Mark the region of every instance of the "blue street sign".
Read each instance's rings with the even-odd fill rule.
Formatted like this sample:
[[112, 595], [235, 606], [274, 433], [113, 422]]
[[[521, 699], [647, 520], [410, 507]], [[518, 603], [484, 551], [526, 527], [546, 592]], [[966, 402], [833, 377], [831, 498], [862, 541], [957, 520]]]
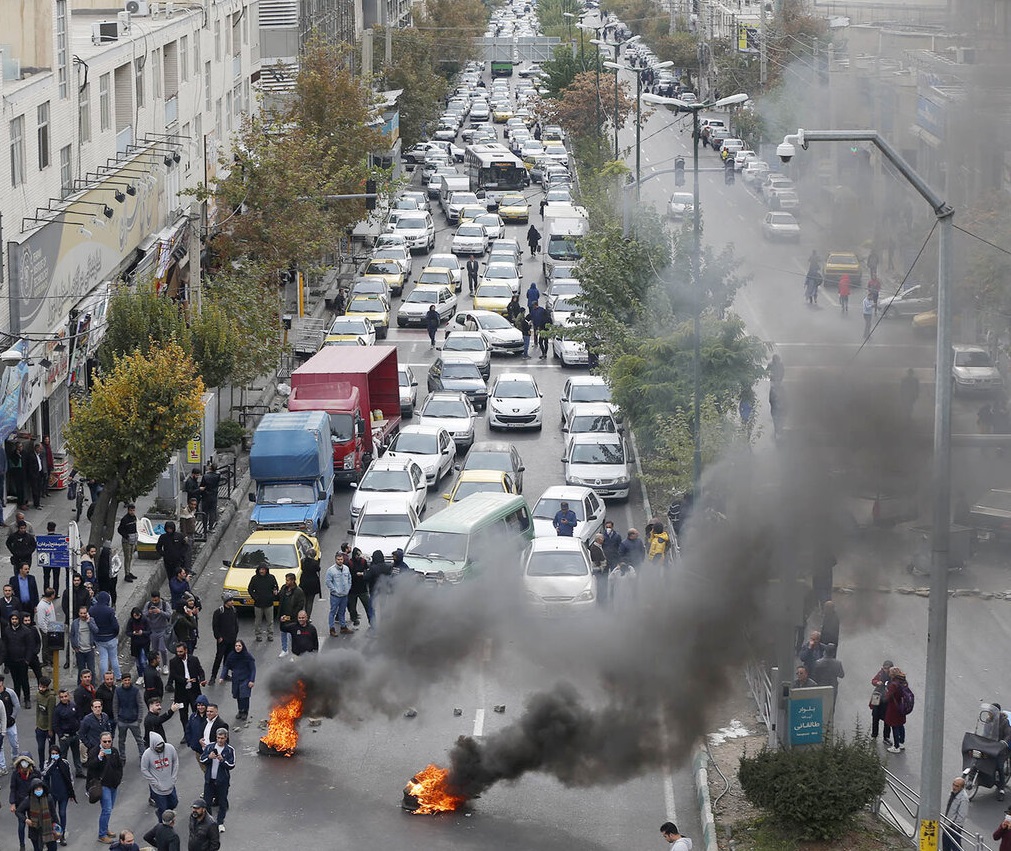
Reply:
[[67, 569], [70, 565], [70, 550], [68, 537], [59, 535], [36, 535], [38, 561], [41, 566], [48, 566], [61, 569]]
[[817, 744], [822, 742], [825, 730], [824, 725], [823, 701], [821, 696], [813, 697], [800, 697], [799, 693], [806, 689], [797, 689], [792, 691], [789, 703], [789, 732], [791, 745]]

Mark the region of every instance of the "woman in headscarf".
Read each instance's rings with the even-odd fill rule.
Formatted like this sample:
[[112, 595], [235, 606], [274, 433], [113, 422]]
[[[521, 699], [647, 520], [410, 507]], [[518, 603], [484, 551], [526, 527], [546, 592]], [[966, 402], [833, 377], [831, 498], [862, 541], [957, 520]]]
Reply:
[[305, 612], [311, 617], [315, 600], [322, 597], [320, 574], [320, 560], [311, 552], [301, 559], [301, 576], [298, 583], [305, 595]]
[[241, 639], [237, 639], [233, 649], [226, 657], [218, 682], [222, 684], [231, 673], [232, 685], [232, 695], [237, 701], [238, 711], [235, 720], [245, 722], [248, 718], [251, 691], [255, 684], [256, 672], [256, 664], [255, 659]]
[[47, 851], [55, 851], [60, 836], [55, 829], [58, 810], [56, 802], [42, 778], [36, 778], [31, 781], [29, 794], [17, 807], [17, 815], [24, 819], [31, 840], [36, 850], [45, 844]]

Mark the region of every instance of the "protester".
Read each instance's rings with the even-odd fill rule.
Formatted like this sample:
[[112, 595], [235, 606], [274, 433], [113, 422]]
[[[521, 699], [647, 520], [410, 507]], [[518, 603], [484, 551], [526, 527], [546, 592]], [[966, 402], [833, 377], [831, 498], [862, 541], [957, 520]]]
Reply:
[[232, 696], [237, 702], [238, 711], [236, 717], [236, 721], [246, 721], [248, 716], [251, 691], [255, 684], [256, 674], [256, 666], [255, 659], [241, 639], [236, 639], [232, 650], [227, 656], [218, 682], [223, 683], [230, 675], [232, 682]]
[[149, 786], [151, 800], [155, 802], [156, 813], [159, 821], [166, 810], [174, 810], [178, 805], [178, 797], [176, 787], [179, 769], [179, 759], [176, 749], [155, 731], [149, 735], [149, 745], [143, 753], [140, 762], [140, 771]]
[[[59, 842], [60, 846], [66, 846], [68, 829], [67, 820], [68, 803], [72, 800], [78, 804], [70, 764], [61, 753], [60, 746], [51, 743], [49, 750], [49, 759], [43, 770], [42, 778], [56, 802], [57, 821], [61, 828]], [[79, 776], [84, 776], [82, 772]]]
[[89, 790], [95, 785], [100, 787], [100, 795], [101, 807], [98, 824], [98, 841], [109, 845], [117, 839], [109, 831], [109, 824], [123, 777], [123, 765], [119, 752], [113, 746], [112, 732], [103, 732], [99, 744], [89, 751], [87, 763], [87, 786]]
[[215, 734], [215, 741], [207, 745], [200, 756], [200, 762], [205, 768], [204, 799], [210, 807], [217, 806], [216, 819], [219, 832], [225, 832], [225, 819], [229, 808], [228, 795], [230, 784], [230, 775], [235, 765], [235, 752], [229, 743], [229, 735], [227, 729], [218, 729]]
[[176, 814], [174, 810], [164, 810], [159, 823], [141, 837], [157, 851], [180, 851], [180, 839], [175, 829]]

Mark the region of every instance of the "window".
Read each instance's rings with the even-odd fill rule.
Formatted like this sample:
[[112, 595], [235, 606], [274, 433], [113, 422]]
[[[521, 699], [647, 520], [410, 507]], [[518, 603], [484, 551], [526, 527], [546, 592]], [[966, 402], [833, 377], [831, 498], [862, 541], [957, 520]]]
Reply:
[[68, 61], [67, 10], [67, 0], [56, 0], [56, 37], [58, 90], [60, 99], [68, 98]]
[[233, 96], [231, 92], [226, 92], [225, 111], [225, 115], [226, 129], [230, 131], [233, 126]]
[[173, 98], [178, 94], [179, 48], [176, 42], [172, 42], [164, 46], [163, 55], [164, 95], [167, 100]]
[[10, 123], [10, 152], [11, 174], [11, 186], [16, 187], [25, 183], [25, 156], [24, 133], [24, 115], [14, 118]]
[[214, 28], [214, 57], [215, 61], [220, 62], [221, 60], [221, 50], [222, 46], [221, 41], [221, 22], [220, 19], [215, 21]]
[[218, 97], [215, 107], [215, 127], [218, 138], [220, 139], [223, 135], [222, 128], [222, 100]]
[[241, 22], [246, 16], [246, 12], [240, 11], [233, 16], [232, 32], [231, 37], [231, 53], [237, 57], [241, 55], [242, 44], [241, 29]]
[[200, 33], [194, 33], [193, 52], [193, 72], [195, 77], [199, 76], [201, 65], [201, 42]]
[[162, 98], [162, 49], [153, 49], [151, 53], [152, 65], [152, 90], [153, 98], [156, 102]]
[[60, 167], [61, 187], [62, 197], [66, 197], [73, 193], [72, 149], [69, 144], [60, 149]]
[[37, 107], [37, 114], [38, 166], [41, 171], [50, 165], [50, 129], [49, 125], [50, 115], [50, 105], [48, 101]]
[[101, 131], [105, 131], [109, 129], [111, 125], [110, 77], [109, 72], [100, 77], [99, 84], [100, 110], [100, 127]]
[[144, 95], [144, 66], [146, 57], [140, 57], [135, 62], [135, 77], [136, 105], [138, 109], [143, 108], [145, 100]]
[[212, 91], [211, 68], [211, 63], [209, 60], [205, 65], [205, 79], [204, 83], [205, 87], [205, 109], [204, 111], [210, 114], [212, 107]]
[[86, 83], [80, 91], [79, 98], [78, 114], [79, 143], [83, 144], [91, 141], [92, 134], [91, 127], [90, 83]]
[[248, 23], [251, 9], [248, 7], [241, 13], [242, 27], [242, 44], [248, 44], [249, 38], [249, 28]]
[[178, 63], [182, 82], [187, 82], [190, 74], [189, 65], [189, 36], [182, 36], [179, 41], [179, 48]]

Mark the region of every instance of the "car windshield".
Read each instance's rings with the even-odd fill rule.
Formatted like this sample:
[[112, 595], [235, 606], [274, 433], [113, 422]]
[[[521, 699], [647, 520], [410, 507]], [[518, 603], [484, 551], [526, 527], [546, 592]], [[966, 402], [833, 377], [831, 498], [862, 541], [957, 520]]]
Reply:
[[403, 304], [411, 303], [434, 304], [438, 302], [438, 292], [430, 290], [420, 290], [416, 288], [404, 300]]
[[955, 365], [962, 367], [990, 367], [993, 365], [990, 357], [985, 351], [961, 351], [956, 353], [955, 358]]
[[487, 283], [480, 286], [476, 295], [479, 298], [512, 298], [513, 292], [509, 285], [501, 284]]
[[795, 220], [792, 215], [788, 214], [779, 213], [777, 214], [773, 214], [770, 218], [771, 223], [775, 224], [786, 225], [793, 224]]
[[[536, 518], [547, 519], [553, 519], [556, 514], [561, 508], [562, 499], [542, 497], [533, 509], [533, 515]], [[583, 504], [581, 499], [565, 500], [568, 504], [569, 509], [573, 511], [579, 521], [583, 521], [585, 517], [583, 509]]]
[[418, 284], [440, 284], [444, 285], [448, 284], [447, 275], [445, 270], [432, 270], [430, 269], [422, 272], [417, 281]]
[[459, 262], [454, 256], [448, 255], [432, 255], [429, 259], [429, 267], [435, 269], [458, 270], [461, 268]]
[[574, 302], [571, 298], [559, 298], [554, 302], [553, 309], [555, 313], [569, 313], [574, 312], [578, 309]]
[[693, 195], [689, 193], [676, 193], [672, 196], [671, 203], [684, 205], [693, 204]]
[[517, 269], [510, 264], [500, 263], [491, 263], [487, 268], [484, 277], [494, 279], [514, 279], [518, 277]]
[[459, 228], [458, 227], [457, 236], [479, 238], [483, 236], [485, 232], [483, 227], [481, 225], [473, 224], [464, 225]]
[[291, 544], [244, 544], [233, 563], [234, 567], [250, 569], [255, 569], [261, 565], [278, 568], [295, 568], [299, 566], [296, 548]]
[[460, 400], [446, 399], [430, 399], [426, 404], [421, 415], [430, 417], [451, 418], [469, 418], [469, 413], [465, 405]]
[[483, 226], [498, 228], [501, 226], [500, 220], [496, 214], [485, 214], [478, 216], [475, 222]]
[[590, 432], [607, 433], [616, 433], [616, 430], [613, 418], [609, 415], [577, 415], [572, 418], [570, 426], [570, 432], [575, 433], [586, 433]]
[[412, 382], [411, 377], [405, 369], [401, 369], [398, 371], [399, 387], [407, 387], [411, 386]]
[[507, 398], [522, 399], [535, 398], [539, 395], [537, 389], [532, 382], [528, 381], [514, 380], [500, 380], [496, 385], [493, 395], [498, 398]]
[[405, 250], [399, 246], [386, 246], [373, 251], [377, 259], [396, 260], [402, 260], [406, 259]]
[[528, 563], [526, 572], [528, 576], [585, 576], [590, 574], [586, 561], [581, 554], [574, 552], [539, 552], [532, 555]]
[[468, 539], [466, 534], [437, 531], [430, 531], [416, 530], [412, 537], [405, 554], [408, 559], [412, 555], [457, 562], [466, 560]]
[[378, 298], [362, 297], [356, 297], [351, 302], [348, 309], [353, 312], [385, 312], [386, 306], [382, 300]]
[[329, 414], [331, 432], [332, 436], [339, 442], [343, 443], [351, 439], [353, 435], [353, 418], [352, 414], [342, 413], [342, 414]]
[[488, 314], [477, 318], [477, 322], [480, 327], [485, 330], [499, 330], [515, 327], [503, 317], [497, 314]]
[[570, 458], [571, 462], [577, 464], [596, 464], [609, 465], [625, 463], [623, 448], [620, 443], [578, 443], [573, 446]]
[[486, 350], [487, 346], [483, 339], [476, 337], [460, 337], [453, 335], [444, 343], [444, 351], [455, 351], [482, 352]]
[[381, 492], [406, 492], [414, 489], [410, 476], [406, 470], [371, 470], [365, 474], [358, 487], [358, 491]]
[[472, 494], [479, 493], [501, 493], [505, 490], [503, 484], [500, 480], [499, 482], [461, 482], [457, 487], [454, 493], [453, 500], [457, 502]]
[[378, 262], [371, 262], [366, 269], [365, 275], [398, 275], [402, 273], [400, 265], [392, 261], [380, 261]]
[[410, 217], [412, 218], [400, 218], [396, 224], [396, 229], [401, 230], [411, 229], [409, 230], [425, 229], [426, 223], [424, 219]]
[[353, 319], [349, 321], [337, 319], [332, 325], [329, 332], [331, 334], [361, 334], [363, 335], [368, 333], [364, 320], [360, 319]]
[[304, 505], [316, 502], [314, 489], [311, 485], [294, 483], [270, 483], [259, 486], [257, 494], [257, 503], [281, 505], [288, 504], [297, 504]]
[[513, 465], [509, 452], [487, 451], [471, 451], [468, 455], [464, 466], [464, 470], [493, 470], [505, 472], [513, 472]]
[[610, 402], [611, 398], [611, 393], [609, 387], [605, 384], [591, 383], [593, 384], [576, 384], [571, 387], [570, 396], [570, 402]]
[[438, 453], [438, 443], [437, 436], [433, 433], [424, 433], [400, 432], [389, 446], [390, 451], [423, 455], [433, 455]]
[[500, 206], [527, 206], [525, 198], [521, 195], [505, 195], [500, 201]]
[[476, 365], [470, 361], [465, 362], [449, 363], [444, 363], [442, 372], [443, 378], [450, 379], [481, 379], [481, 375]]
[[405, 515], [397, 515], [381, 514], [371, 515], [366, 512], [360, 519], [355, 531], [356, 535], [361, 536], [389, 537], [393, 536], [402, 537], [409, 537], [414, 530], [409, 517]]

